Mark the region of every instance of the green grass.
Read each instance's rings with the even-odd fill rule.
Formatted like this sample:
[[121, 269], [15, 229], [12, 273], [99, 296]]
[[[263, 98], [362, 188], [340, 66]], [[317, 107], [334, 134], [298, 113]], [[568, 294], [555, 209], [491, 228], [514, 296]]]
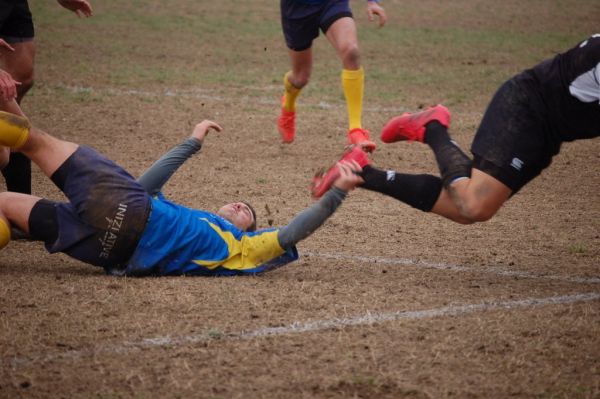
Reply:
[[[53, 1], [32, 3], [40, 46], [38, 64], [54, 64], [61, 70], [54, 76], [47, 74], [38, 78], [60, 79], [63, 83], [86, 80], [89, 84], [125, 87], [153, 86], [158, 87], [186, 87], [190, 86], [231, 88], [280, 86], [283, 74], [289, 69], [289, 61], [280, 26], [278, 4], [265, 0], [220, 4], [187, 0], [174, 4], [156, 1], [108, 1], [95, 4], [94, 17], [79, 19]], [[481, 96], [490, 97], [497, 86], [515, 73], [551, 55], [555, 51], [566, 49], [587, 34], [586, 26], [569, 25], [560, 30], [545, 20], [577, 5], [581, 15], [593, 14], [598, 8], [590, 2], [536, 0], [526, 6], [510, 0], [506, 5], [479, 3], [474, 4], [451, 3], [435, 16], [435, 23], [424, 19], [417, 4], [385, 4], [391, 21], [382, 30], [367, 22], [361, 5], [352, 2], [358, 27], [361, 56], [367, 72], [365, 102], [387, 104], [445, 101], [448, 105], [468, 104], [473, 100], [472, 87], [478, 87]], [[314, 42], [314, 69], [311, 83], [301, 97], [311, 101], [343, 102], [339, 79], [341, 64], [327, 40], [322, 35]], [[487, 14], [496, 17], [484, 24], [479, 20]], [[524, 25], [527, 19], [539, 18], [539, 24]], [[544, 13], [526, 13], [538, 6]], [[550, 22], [572, 23], [559, 18]]]

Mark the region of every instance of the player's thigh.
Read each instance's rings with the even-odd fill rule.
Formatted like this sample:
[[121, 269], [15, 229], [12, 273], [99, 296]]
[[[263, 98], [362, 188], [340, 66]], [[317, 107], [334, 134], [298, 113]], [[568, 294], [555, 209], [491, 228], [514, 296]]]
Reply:
[[2, 58], [3, 67], [15, 80], [28, 85], [33, 80], [34, 64], [36, 49], [35, 42], [32, 40], [13, 44], [14, 52], [11, 52]]
[[357, 32], [355, 21], [352, 17], [343, 17], [336, 20], [329, 28], [326, 32], [326, 37], [339, 54], [341, 54], [348, 50], [357, 49], [358, 45]]

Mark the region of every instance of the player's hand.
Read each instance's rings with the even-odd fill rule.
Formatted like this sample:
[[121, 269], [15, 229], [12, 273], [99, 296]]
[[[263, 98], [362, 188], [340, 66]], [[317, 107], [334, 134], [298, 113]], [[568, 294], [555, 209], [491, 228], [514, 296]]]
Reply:
[[0, 69], [0, 100], [5, 101], [11, 101], [17, 97], [17, 86], [21, 84], [20, 82], [14, 80], [11, 75], [7, 72]]
[[221, 133], [222, 127], [216, 123], [212, 121], [208, 120], [204, 120], [197, 124], [194, 129], [192, 133], [191, 137], [195, 138], [201, 141], [203, 141], [205, 137], [211, 129]]
[[57, 0], [60, 5], [65, 8], [69, 10], [74, 12], [78, 17], [83, 17], [81, 16], [89, 17], [92, 15], [93, 11], [90, 3], [86, 0]]
[[380, 6], [377, 2], [373, 1], [367, 1], [367, 10], [369, 22], [374, 20], [374, 16], [377, 15], [379, 19], [379, 27], [383, 27], [387, 21], [387, 17], [384, 8]]
[[0, 39], [0, 48], [2, 48], [6, 49], [10, 51], [14, 51], [14, 48], [8, 43], [5, 40], [1, 39]]
[[353, 189], [358, 185], [364, 183], [364, 180], [358, 175], [362, 170], [361, 166], [355, 161], [351, 160], [350, 162], [346, 161], [341, 161], [337, 163], [337, 168], [338, 166], [340, 172], [340, 176], [336, 180], [333, 185], [339, 189], [347, 192]]

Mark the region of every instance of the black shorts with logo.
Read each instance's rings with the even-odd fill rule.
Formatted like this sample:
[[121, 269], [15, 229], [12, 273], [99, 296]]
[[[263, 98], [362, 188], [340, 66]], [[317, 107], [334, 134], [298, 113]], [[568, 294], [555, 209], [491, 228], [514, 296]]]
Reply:
[[10, 44], [32, 40], [34, 37], [34, 27], [32, 17], [27, 0], [0, 0], [0, 37]]
[[80, 146], [51, 177], [54, 182], [65, 194], [70, 201], [61, 203], [45, 200], [38, 201], [33, 207], [29, 220], [30, 233], [33, 239], [44, 241], [49, 252], [62, 252], [86, 263], [110, 269], [126, 263], [133, 253], [146, 225], [151, 208], [150, 197], [139, 183], [122, 168], [89, 147]]
[[471, 150], [474, 155], [473, 167], [497, 179], [510, 188], [515, 193], [549, 166], [554, 155], [560, 150], [548, 137], [548, 118], [544, 117], [543, 107], [535, 90], [535, 82], [531, 81], [526, 75], [517, 75], [499, 88], [488, 106], [471, 146]]

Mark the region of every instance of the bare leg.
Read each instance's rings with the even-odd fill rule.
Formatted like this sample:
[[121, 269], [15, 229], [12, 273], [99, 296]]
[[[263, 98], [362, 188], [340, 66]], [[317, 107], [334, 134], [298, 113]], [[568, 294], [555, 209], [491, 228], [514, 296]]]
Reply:
[[357, 70], [361, 67], [358, 46], [357, 32], [355, 22], [351, 17], [345, 17], [337, 20], [333, 23], [327, 31], [326, 36], [336, 51], [338, 56], [342, 62], [344, 68], [348, 70]]
[[17, 101], [19, 104], [25, 95], [33, 85], [34, 77], [34, 63], [36, 48], [34, 40], [30, 41], [12, 44], [15, 50], [14, 52], [5, 52], [2, 58], [3, 62], [3, 69], [7, 71], [17, 81], [21, 82], [21, 85], [17, 87], [18, 93]]
[[11, 147], [21, 152], [39, 166], [46, 176], [51, 177], [54, 173], [78, 148], [77, 144], [57, 139], [42, 131], [34, 127], [30, 127], [28, 122], [25, 118], [17, 116], [11, 113], [0, 112], [0, 144]]
[[[9, 52], [5, 51], [3, 55], [0, 59], [3, 69], [10, 73], [13, 78], [21, 83], [17, 88], [17, 97], [16, 101], [20, 104], [25, 95], [33, 85], [34, 77], [34, 61], [36, 49], [34, 40], [14, 44], [14, 52]], [[10, 158], [9, 163], [2, 169], [2, 173], [6, 181], [7, 188], [12, 191], [16, 191], [26, 193], [31, 193], [31, 161], [21, 154], [16, 153]], [[22, 115], [22, 113], [12, 109], [2, 109], [9, 112]]]
[[78, 145], [74, 143], [61, 140], [54, 137], [34, 127], [32, 127], [27, 141], [19, 150], [40, 167], [42, 171], [46, 176], [51, 177], [54, 173], [77, 149]]
[[312, 71], [313, 60], [312, 53], [312, 49], [310, 48], [300, 51], [288, 50], [292, 69], [290, 74], [288, 74], [288, 80], [295, 88], [300, 89], [308, 84]]
[[376, 144], [370, 140], [369, 134], [367, 130], [363, 129], [362, 122], [362, 113], [364, 90], [364, 69], [361, 67], [356, 26], [354, 19], [349, 17], [344, 17], [335, 21], [329, 28], [326, 33], [328, 39], [334, 48], [343, 65], [343, 69], [341, 75], [341, 82], [344, 95], [346, 101], [348, 117], [348, 143], [359, 145], [366, 151], [371, 152], [375, 150]]
[[451, 184], [447, 189], [443, 189], [439, 197], [432, 210], [435, 213], [457, 222], [466, 224], [488, 220], [495, 215], [500, 208], [509, 198], [512, 192], [511, 189], [496, 179], [477, 169], [473, 169], [471, 178], [458, 180]]
[[42, 198], [26, 194], [7, 192], [2, 192], [0, 195], [0, 219], [8, 220], [11, 225], [29, 234], [29, 218], [33, 206]]

